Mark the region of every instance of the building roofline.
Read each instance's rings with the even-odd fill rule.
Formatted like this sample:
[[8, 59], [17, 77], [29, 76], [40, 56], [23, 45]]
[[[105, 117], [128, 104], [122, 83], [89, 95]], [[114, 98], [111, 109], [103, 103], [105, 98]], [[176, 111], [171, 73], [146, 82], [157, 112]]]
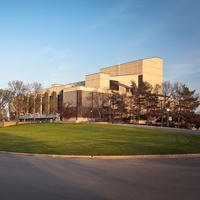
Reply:
[[129, 63], [141, 61], [149, 59], [156, 58], [163, 59], [161, 57], [155, 56], [154, 57], [150, 57], [136, 60], [127, 62], [114, 65], [113, 65], [106, 67], [100, 68], [100, 72], [102, 68], [103, 69], [104, 69], [116, 66], [124, 64], [128, 64]]
[[100, 72], [89, 74], [88, 74], [84, 76], [89, 76], [99, 74], [104, 74], [111, 75], [109, 73], [101, 72], [100, 70]]

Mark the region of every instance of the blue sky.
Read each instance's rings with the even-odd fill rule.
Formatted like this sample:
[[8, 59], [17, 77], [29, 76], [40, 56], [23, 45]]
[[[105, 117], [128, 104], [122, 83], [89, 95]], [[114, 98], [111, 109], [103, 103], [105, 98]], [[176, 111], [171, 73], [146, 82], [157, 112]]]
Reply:
[[18, 80], [28, 83], [39, 82], [45, 87], [50, 87], [52, 83], [57, 83], [64, 84], [84, 80], [86, 74], [98, 73], [100, 68], [131, 61], [155, 56], [163, 58], [164, 64], [164, 81], [179, 82], [185, 83], [191, 89], [195, 89], [200, 92], [200, 0], [0, 0], [0, 69], [1, 73], [0, 84], [0, 88], [8, 88], [8, 81]]

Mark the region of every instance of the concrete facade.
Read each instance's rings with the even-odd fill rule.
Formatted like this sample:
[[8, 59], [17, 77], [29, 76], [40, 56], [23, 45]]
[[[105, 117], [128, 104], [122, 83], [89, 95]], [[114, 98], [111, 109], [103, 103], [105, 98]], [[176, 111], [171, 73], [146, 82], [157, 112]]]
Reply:
[[122, 93], [130, 92], [131, 81], [135, 81], [138, 86], [142, 81], [146, 81], [153, 85], [162, 83], [162, 74], [163, 68], [162, 63], [162, 59], [157, 57], [152, 57], [154, 58], [143, 59], [136, 61], [126, 63], [112, 66], [100, 69], [100, 72], [94, 74], [86, 75], [85, 77], [85, 81], [69, 84], [52, 84], [50, 88], [42, 89], [39, 93], [42, 102], [40, 106], [37, 110], [37, 114], [45, 114], [47, 115], [59, 113], [59, 108], [63, 103], [70, 102], [73, 108], [73, 111], [71, 119], [78, 121], [82, 121], [89, 118], [92, 118], [97, 115], [97, 111], [91, 99], [89, 99], [89, 96], [92, 96], [94, 91], [102, 92], [112, 90], [116, 90]]
[[109, 89], [109, 86], [110, 80], [117, 81], [125, 85], [129, 86], [131, 85], [131, 81], [134, 80], [137, 85], [139, 85], [141, 81], [148, 82], [153, 85], [153, 86], [157, 84], [161, 85], [163, 81], [163, 62], [161, 58], [153, 57], [154, 58], [143, 59], [136, 61], [120, 64], [104, 68], [101, 68], [99, 73], [86, 76], [86, 87], [91, 87], [104, 88]]

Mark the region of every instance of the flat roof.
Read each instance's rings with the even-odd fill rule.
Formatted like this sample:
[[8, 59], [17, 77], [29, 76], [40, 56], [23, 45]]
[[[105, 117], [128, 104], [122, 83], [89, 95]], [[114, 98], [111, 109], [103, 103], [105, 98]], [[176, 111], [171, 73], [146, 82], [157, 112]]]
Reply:
[[154, 56], [156, 57], [152, 57], [141, 59], [136, 60], [127, 62], [114, 65], [112, 65], [107, 67], [99, 68], [101, 69], [99, 70], [104, 69], [116, 66], [126, 64], [140, 61], [149, 59], [156, 58], [163, 59], [160, 57]]

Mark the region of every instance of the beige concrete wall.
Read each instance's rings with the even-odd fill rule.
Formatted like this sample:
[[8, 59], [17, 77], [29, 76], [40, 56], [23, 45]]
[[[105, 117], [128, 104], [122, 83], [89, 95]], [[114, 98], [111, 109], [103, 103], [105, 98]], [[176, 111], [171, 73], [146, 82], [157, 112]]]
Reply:
[[47, 88], [45, 88], [39, 91], [40, 94], [45, 94], [43, 93], [48, 92], [50, 96], [52, 93], [52, 92], [56, 92], [58, 94], [63, 90], [69, 88], [70, 88], [74, 85], [72, 84], [65, 84], [67, 85], [59, 84], [52, 84], [51, 87]]
[[63, 92], [63, 103], [72, 102], [73, 103], [73, 107], [76, 107], [77, 105], [77, 91], [71, 91], [69, 92]]
[[108, 74], [100, 73], [100, 88], [105, 89], [109, 89], [110, 87], [110, 75]]
[[119, 86], [119, 92], [123, 94], [126, 93], [126, 88], [125, 88], [121, 86]]
[[123, 76], [115, 76], [111, 77], [111, 80], [119, 81], [119, 82], [128, 86], [131, 86], [131, 81], [135, 81], [136, 84], [138, 84], [138, 75], [125, 75]]
[[110, 84], [110, 76], [109, 74], [101, 73], [95, 73], [97, 74], [86, 75], [85, 79], [86, 81], [86, 85], [85, 85], [86, 87], [101, 88], [105, 88], [105, 89], [109, 88]]
[[82, 91], [82, 106], [85, 107], [92, 107], [92, 92], [86, 91]]
[[151, 59], [147, 59], [143, 60], [143, 81], [147, 81], [148, 82], [154, 86], [156, 84], [161, 84], [163, 80], [162, 78], [163, 76], [163, 66], [162, 59], [160, 58], [149, 58]]
[[86, 87], [99, 87], [100, 84], [99, 73], [95, 73], [97, 74], [93, 74], [87, 75], [85, 77], [86, 83]]
[[142, 75], [143, 75], [143, 81], [146, 81], [153, 85], [157, 84], [161, 84], [163, 80], [162, 78], [163, 76], [163, 62], [161, 58], [154, 57], [152, 58], [144, 59], [127, 63], [117, 65], [100, 69], [101, 72], [110, 74], [112, 80], [116, 80], [126, 85], [128, 84], [129, 86], [128, 82], [132, 79], [131, 78], [127, 76], [135, 76], [133, 80], [135, 80], [136, 84], [138, 83], [138, 79], [137, 76]]
[[[0, 122], [0, 127], [5, 127], [9, 126], [16, 125], [16, 122]], [[28, 122], [26, 122], [19, 122], [19, 124], [24, 124]]]
[[142, 60], [137, 60], [139, 61], [135, 61], [121, 64], [109, 67], [103, 68], [100, 69], [100, 72], [106, 73], [110, 74], [110, 76], [129, 75], [138, 75], [142, 74]]

